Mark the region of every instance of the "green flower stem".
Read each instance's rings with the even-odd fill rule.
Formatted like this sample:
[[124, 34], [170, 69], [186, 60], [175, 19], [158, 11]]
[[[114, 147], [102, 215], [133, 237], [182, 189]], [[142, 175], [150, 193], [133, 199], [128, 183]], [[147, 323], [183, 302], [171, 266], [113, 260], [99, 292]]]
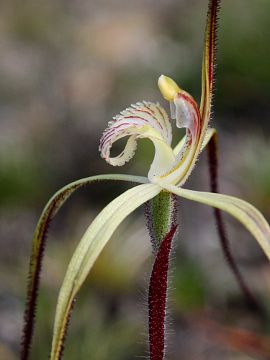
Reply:
[[158, 249], [160, 244], [166, 235], [170, 230], [172, 226], [176, 224], [176, 203], [174, 195], [166, 191], [161, 191], [158, 195], [147, 204], [146, 210], [147, 224], [154, 252], [156, 253]]

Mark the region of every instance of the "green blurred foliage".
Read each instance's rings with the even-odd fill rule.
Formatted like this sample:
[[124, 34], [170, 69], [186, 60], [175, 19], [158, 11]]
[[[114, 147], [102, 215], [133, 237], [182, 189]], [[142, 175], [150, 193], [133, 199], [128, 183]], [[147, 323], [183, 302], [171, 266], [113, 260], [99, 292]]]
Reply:
[[204, 288], [207, 283], [202, 271], [196, 263], [184, 257], [181, 259], [173, 272], [173, 279], [172, 281], [174, 290], [173, 295], [174, 302], [178, 312], [183, 312], [188, 311], [199, 310], [203, 308], [205, 304], [205, 293], [206, 289]]

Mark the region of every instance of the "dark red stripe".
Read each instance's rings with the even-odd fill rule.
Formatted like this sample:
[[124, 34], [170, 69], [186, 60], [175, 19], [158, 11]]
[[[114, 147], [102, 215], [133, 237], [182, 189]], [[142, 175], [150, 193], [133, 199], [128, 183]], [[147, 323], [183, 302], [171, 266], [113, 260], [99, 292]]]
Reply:
[[[125, 122], [127, 123], [123, 122], [122, 123], [117, 125], [113, 125], [105, 131], [100, 141], [100, 143], [99, 148], [101, 149], [104, 145], [104, 144], [117, 130], [118, 132], [120, 127], [120, 131], [122, 126], [126, 127], [126, 126], [130, 127], [132, 123]], [[141, 126], [138, 124], [132, 124], [132, 125], [137, 126]], [[138, 117], [134, 117], [132, 118], [136, 118]], [[144, 120], [145, 122], [147, 121], [145, 120]], [[128, 134], [127, 135], [128, 137]]]
[[192, 97], [187, 94], [183, 93], [182, 92], [180, 96], [190, 104], [193, 108], [196, 114], [196, 116], [194, 116], [194, 121], [197, 126], [195, 126], [195, 135], [197, 138], [198, 131], [200, 134], [201, 130], [201, 118], [199, 110], [197, 105], [195, 101]]

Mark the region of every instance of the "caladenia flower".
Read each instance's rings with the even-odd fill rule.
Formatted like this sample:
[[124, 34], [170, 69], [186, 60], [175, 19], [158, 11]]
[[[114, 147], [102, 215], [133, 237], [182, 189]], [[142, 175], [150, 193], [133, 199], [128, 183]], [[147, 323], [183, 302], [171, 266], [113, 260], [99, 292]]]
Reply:
[[[215, 153], [216, 131], [209, 127], [212, 101], [215, 48], [216, 43], [217, 16], [219, 5], [219, 0], [209, 0], [202, 68], [202, 91], [200, 107], [189, 93], [180, 88], [172, 79], [163, 75], [159, 78], [158, 83], [162, 96], [170, 103], [170, 117], [160, 104], [143, 101], [132, 105], [115, 117], [103, 134], [100, 143], [101, 156], [113, 166], [122, 166], [134, 156], [138, 139], [148, 139], [154, 144], [155, 154], [147, 177], [117, 174], [98, 175], [73, 182], [56, 193], [47, 204], [41, 216], [34, 235], [30, 265], [28, 291], [28, 301], [25, 312], [25, 321], [22, 344], [21, 359], [28, 360], [33, 331], [37, 292], [47, 230], [50, 222], [63, 204], [74, 191], [95, 181], [107, 180], [135, 182], [139, 184], [121, 194], [104, 208], [89, 226], [78, 245], [69, 264], [59, 295], [56, 311], [50, 360], [61, 358], [68, 323], [74, 300], [96, 260], [116, 229], [127, 216], [144, 203], [148, 204], [148, 223], [152, 240], [155, 259], [149, 287], [149, 327], [150, 359], [155, 360], [164, 360], [165, 348], [164, 336], [165, 326], [167, 287], [169, 260], [173, 237], [177, 229], [175, 214], [175, 197], [180, 197], [215, 207], [219, 233], [224, 237], [223, 225], [219, 210], [223, 210], [238, 219], [256, 239], [268, 258], [270, 259], [270, 227], [261, 213], [254, 207], [245, 201], [234, 197], [217, 193], [215, 164]], [[212, 158], [212, 192], [205, 192], [189, 190], [183, 187], [197, 162], [200, 152], [210, 144], [210, 161]], [[175, 148], [171, 147], [173, 122], [179, 128], [186, 128], [186, 135], [179, 142]], [[124, 137], [127, 138], [126, 146], [118, 156], [110, 157], [110, 151], [114, 142]], [[227, 257], [232, 263], [233, 270], [242, 282], [240, 276], [227, 248]]]

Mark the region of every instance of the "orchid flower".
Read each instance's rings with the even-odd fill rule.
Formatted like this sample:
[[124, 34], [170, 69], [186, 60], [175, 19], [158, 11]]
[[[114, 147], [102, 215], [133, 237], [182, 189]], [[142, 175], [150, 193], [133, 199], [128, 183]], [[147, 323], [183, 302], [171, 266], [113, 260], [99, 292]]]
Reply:
[[[46, 233], [50, 222], [60, 208], [72, 193], [79, 188], [95, 181], [107, 180], [135, 182], [140, 184], [126, 191], [109, 203], [97, 216], [86, 231], [78, 245], [69, 264], [59, 295], [56, 311], [51, 356], [52, 360], [59, 359], [63, 350], [63, 343], [70, 314], [74, 300], [96, 260], [116, 229], [123, 221], [129, 215], [137, 208], [160, 194], [170, 194], [204, 204], [226, 212], [238, 219], [254, 237], [266, 255], [270, 260], [270, 229], [269, 225], [263, 216], [256, 208], [245, 201], [232, 196], [209, 192], [187, 190], [184, 186], [192, 171], [202, 150], [206, 147], [211, 139], [216, 138], [216, 131], [209, 127], [212, 103], [215, 49], [217, 25], [217, 16], [219, 5], [219, 0], [210, 0], [207, 19], [202, 68], [202, 86], [201, 101], [199, 106], [189, 93], [179, 87], [174, 80], [162, 74], [158, 80], [158, 85], [164, 99], [168, 101], [170, 106], [170, 117], [160, 104], [144, 101], [132, 105], [118, 115], [114, 117], [101, 137], [99, 149], [102, 157], [110, 164], [114, 166], [122, 166], [134, 156], [138, 139], [148, 139], [154, 144], [155, 152], [147, 177], [117, 174], [99, 175], [79, 180], [68, 185], [56, 193], [47, 204], [38, 223], [33, 240], [28, 289], [28, 302], [25, 313], [25, 324], [23, 340], [23, 349], [21, 359], [28, 360], [33, 330], [33, 324], [29, 319], [34, 316], [37, 298], [37, 291], [42, 258], [42, 254], [44, 250]], [[186, 134], [179, 142], [175, 148], [171, 147], [172, 137], [172, 126], [175, 122], [177, 128], [185, 128]], [[124, 150], [117, 156], [111, 158], [110, 153], [113, 143], [122, 138], [128, 138]], [[175, 228], [171, 230], [171, 236], [174, 236]], [[167, 219], [167, 225], [172, 222]], [[169, 231], [167, 226], [165, 233]]]

